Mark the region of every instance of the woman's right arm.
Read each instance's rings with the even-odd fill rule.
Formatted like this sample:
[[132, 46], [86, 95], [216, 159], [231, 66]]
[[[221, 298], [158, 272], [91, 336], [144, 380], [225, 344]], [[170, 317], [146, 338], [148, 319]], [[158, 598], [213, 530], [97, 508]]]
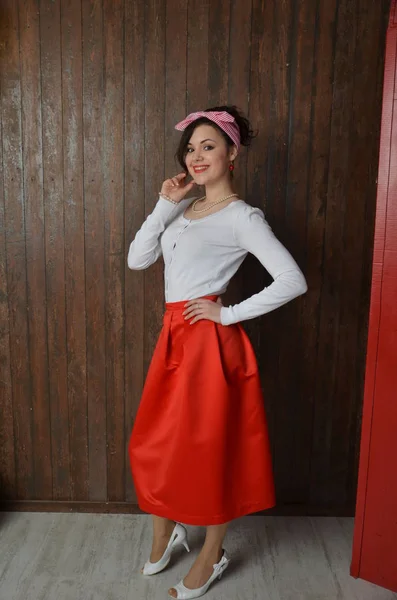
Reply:
[[[141, 270], [145, 269], [154, 263], [160, 256], [162, 252], [160, 238], [165, 229], [185, 207], [185, 203], [181, 203], [185, 196], [195, 185], [193, 181], [185, 185], [183, 182], [186, 177], [186, 173], [181, 173], [173, 177], [164, 181], [161, 190], [159, 199], [152, 213], [148, 216], [136, 235], [129, 248], [127, 263], [129, 268], [133, 270]], [[166, 199], [166, 195], [170, 198], [171, 202]]]
[[166, 227], [175, 217], [178, 210], [179, 206], [170, 202], [160, 195], [159, 199], [152, 213], [146, 219], [133, 240], [130, 245], [128, 255], [128, 267], [133, 270], [142, 270], [147, 268], [155, 262], [162, 255], [160, 238]]

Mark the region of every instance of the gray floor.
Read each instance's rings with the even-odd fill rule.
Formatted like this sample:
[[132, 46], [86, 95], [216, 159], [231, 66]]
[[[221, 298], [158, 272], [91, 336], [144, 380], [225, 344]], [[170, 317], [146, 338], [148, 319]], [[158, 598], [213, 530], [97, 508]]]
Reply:
[[[188, 570], [203, 540], [204, 528], [188, 527], [191, 553], [176, 551], [168, 568], [162, 573], [152, 577], [144, 577], [139, 574], [139, 569], [147, 558], [151, 542], [151, 526], [149, 516], [34, 513], [2, 513], [0, 517], [0, 600], [159, 600], [168, 598], [167, 589], [180, 580]], [[258, 517], [244, 517], [231, 524], [224, 544], [233, 560], [221, 581], [214, 583], [205, 597], [209, 600], [345, 600], [396, 600], [397, 595], [361, 580], [356, 580], [349, 575], [353, 524], [353, 519], [346, 518]]]

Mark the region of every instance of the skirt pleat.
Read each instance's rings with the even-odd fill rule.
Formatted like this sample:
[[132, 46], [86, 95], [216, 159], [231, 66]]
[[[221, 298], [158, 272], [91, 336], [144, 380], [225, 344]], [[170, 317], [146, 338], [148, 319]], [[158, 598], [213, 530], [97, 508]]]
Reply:
[[231, 325], [226, 327], [208, 320], [201, 320], [192, 325], [182, 315], [186, 301], [167, 304], [162, 328], [150, 365], [129, 443], [130, 463], [139, 506], [145, 512], [191, 525], [210, 525], [224, 523], [241, 516], [275, 506], [275, 494], [269, 438], [260, 380], [255, 355], [248, 337], [240, 324]]

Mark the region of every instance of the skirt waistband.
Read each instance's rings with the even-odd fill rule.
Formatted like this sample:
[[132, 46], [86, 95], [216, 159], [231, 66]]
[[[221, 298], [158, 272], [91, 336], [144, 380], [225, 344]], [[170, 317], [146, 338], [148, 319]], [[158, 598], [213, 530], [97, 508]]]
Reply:
[[[182, 301], [166, 303], [165, 306], [166, 312], [183, 311], [188, 300], [184, 300]], [[210, 295], [208, 296], [204, 296], [197, 299], [197, 300], [202, 299], [206, 299], [214, 301], [216, 301], [219, 296], [217, 295]]]

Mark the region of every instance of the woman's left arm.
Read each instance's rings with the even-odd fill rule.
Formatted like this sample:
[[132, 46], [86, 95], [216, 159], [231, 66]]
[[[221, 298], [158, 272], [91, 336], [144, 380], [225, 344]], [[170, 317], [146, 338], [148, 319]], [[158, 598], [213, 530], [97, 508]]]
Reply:
[[223, 325], [227, 325], [254, 318], [274, 310], [306, 292], [308, 288], [304, 275], [291, 254], [276, 237], [260, 209], [246, 206], [243, 215], [238, 215], [234, 225], [234, 236], [237, 244], [251, 253], [259, 260], [272, 277], [274, 281], [260, 292], [241, 302], [232, 306], [221, 308], [220, 320]]

